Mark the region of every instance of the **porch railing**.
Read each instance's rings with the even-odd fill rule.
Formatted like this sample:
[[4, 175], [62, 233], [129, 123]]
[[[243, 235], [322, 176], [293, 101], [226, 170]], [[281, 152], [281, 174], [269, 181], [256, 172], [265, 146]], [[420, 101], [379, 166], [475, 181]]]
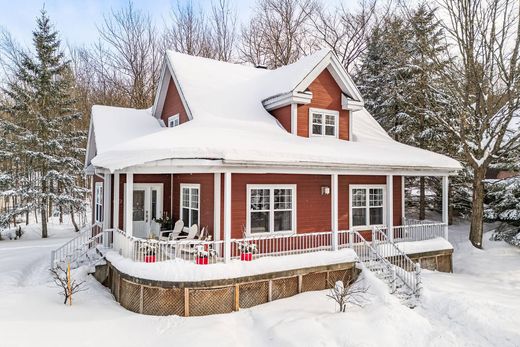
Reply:
[[446, 225], [440, 222], [434, 222], [436, 223], [422, 224], [412, 224], [401, 226], [397, 226], [393, 227], [393, 236], [394, 242], [411, 241], [420, 241], [437, 238], [438, 237], [445, 237]]
[[97, 245], [103, 243], [103, 237], [104, 235], [101, 222], [88, 227], [87, 227], [81, 231], [73, 238], [61, 246], [51, 252], [51, 268], [54, 268], [58, 264], [67, 262], [74, 263], [88, 252], [88, 250], [93, 248]]

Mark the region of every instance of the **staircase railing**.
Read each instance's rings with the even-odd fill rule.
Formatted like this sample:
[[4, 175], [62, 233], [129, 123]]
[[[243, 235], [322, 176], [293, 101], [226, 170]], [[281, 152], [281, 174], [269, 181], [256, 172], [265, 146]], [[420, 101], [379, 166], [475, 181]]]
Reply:
[[105, 233], [103, 233], [101, 223], [97, 223], [80, 231], [78, 235], [61, 246], [51, 252], [51, 268], [54, 268], [59, 262], [69, 262], [73, 263], [86, 254], [88, 250], [103, 242], [103, 237]]
[[407, 287], [411, 290], [414, 295], [418, 296], [421, 288], [420, 271], [420, 264], [412, 261], [402, 250], [398, 248], [396, 244], [390, 240], [386, 233], [387, 229], [383, 227], [374, 226], [372, 230], [372, 243], [377, 252], [391, 263], [397, 267], [396, 272], [396, 276], [400, 278]]

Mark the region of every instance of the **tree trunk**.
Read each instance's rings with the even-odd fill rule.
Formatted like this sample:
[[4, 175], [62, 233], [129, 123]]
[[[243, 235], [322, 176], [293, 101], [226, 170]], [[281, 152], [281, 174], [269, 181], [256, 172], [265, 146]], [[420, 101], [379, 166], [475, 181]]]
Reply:
[[25, 216], [25, 220], [26, 218], [25, 224], [28, 225], [29, 223], [29, 210], [27, 210]]
[[419, 220], [424, 220], [425, 218], [426, 203], [425, 198], [425, 177], [421, 175], [420, 180], [420, 186], [419, 191], [420, 195], [419, 200]]
[[42, 195], [41, 212], [42, 234], [42, 238], [47, 238], [48, 236], [47, 223], [47, 212], [49, 207], [49, 203], [47, 193], [47, 183], [45, 179], [43, 179], [42, 182]]
[[484, 185], [482, 181], [485, 177], [486, 169], [480, 167], [474, 171], [473, 184], [472, 207], [471, 222], [469, 239], [473, 245], [478, 248], [482, 248], [483, 230], [483, 221], [484, 199]]
[[59, 223], [62, 224], [63, 224], [63, 208], [60, 204], [59, 209]]
[[74, 227], [75, 231], [76, 232], [80, 231], [79, 230], [78, 226], [75, 220], [74, 211], [74, 210], [71, 206], [70, 211], [70, 213], [71, 221]]

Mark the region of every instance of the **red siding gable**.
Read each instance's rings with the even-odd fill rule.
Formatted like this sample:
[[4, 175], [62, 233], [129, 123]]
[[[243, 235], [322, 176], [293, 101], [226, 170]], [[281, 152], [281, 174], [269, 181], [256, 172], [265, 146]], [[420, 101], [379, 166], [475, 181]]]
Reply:
[[334, 110], [339, 112], [339, 138], [345, 140], [349, 140], [349, 111], [341, 109], [341, 97], [342, 93], [341, 89], [327, 68], [309, 85], [308, 89], [312, 92], [313, 96], [310, 104], [304, 105], [298, 105], [297, 114], [297, 133], [299, 136], [308, 137], [310, 136], [309, 129], [309, 108], [318, 108], [330, 110]]
[[180, 114], [180, 124], [189, 121], [188, 117], [180, 96], [173, 80], [170, 77], [170, 80], [163, 108], [161, 115], [161, 119], [165, 122], [166, 126], [168, 123], [168, 118], [176, 114]]
[[271, 111], [270, 112], [280, 123], [288, 132], [291, 132], [291, 105], [287, 105]]

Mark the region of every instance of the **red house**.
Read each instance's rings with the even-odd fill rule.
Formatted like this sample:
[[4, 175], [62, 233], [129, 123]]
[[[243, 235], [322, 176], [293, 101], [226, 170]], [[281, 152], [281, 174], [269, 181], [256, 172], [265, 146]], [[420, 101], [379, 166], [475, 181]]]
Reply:
[[227, 261], [235, 256], [232, 243], [236, 239], [277, 238], [324, 232], [330, 234], [330, 246], [335, 249], [348, 242], [340, 234], [348, 230], [363, 231], [390, 227], [394, 232], [385, 232], [390, 241], [403, 235], [395, 230], [404, 225], [404, 176], [442, 176], [444, 196], [442, 237], [447, 235], [447, 196], [448, 176], [460, 169], [460, 164], [451, 158], [394, 141], [364, 108], [363, 99], [351, 78], [331, 51], [323, 50], [286, 66], [272, 70], [218, 61], [167, 51], [155, 100], [151, 108], [142, 110], [104, 106], [93, 106], [86, 161], [86, 172], [93, 177], [93, 223], [102, 223], [103, 229], [113, 229], [135, 238], [159, 237], [160, 226], [155, 222], [166, 217], [184, 221], [184, 230], [195, 224], [206, 231], [205, 238], [222, 244], [222, 258]]

